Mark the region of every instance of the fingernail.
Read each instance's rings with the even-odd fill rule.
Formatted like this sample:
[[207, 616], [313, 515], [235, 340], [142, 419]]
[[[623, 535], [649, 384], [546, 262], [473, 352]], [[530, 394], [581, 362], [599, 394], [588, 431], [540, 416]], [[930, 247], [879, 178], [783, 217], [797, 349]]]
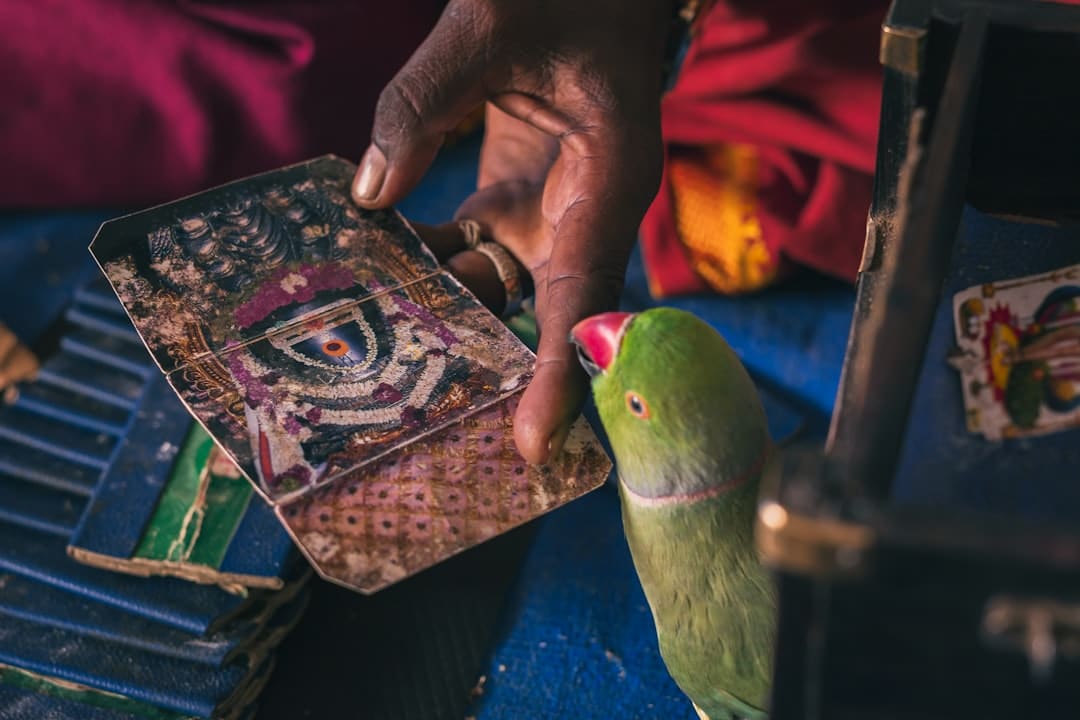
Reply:
[[352, 192], [354, 199], [360, 202], [370, 202], [375, 200], [380, 192], [385, 178], [386, 166], [386, 158], [376, 145], [371, 144], [362, 159], [353, 184]]

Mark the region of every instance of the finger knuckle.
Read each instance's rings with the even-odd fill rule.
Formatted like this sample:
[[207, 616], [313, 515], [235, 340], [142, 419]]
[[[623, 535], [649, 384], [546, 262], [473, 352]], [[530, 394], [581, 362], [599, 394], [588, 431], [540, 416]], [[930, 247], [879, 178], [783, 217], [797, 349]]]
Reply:
[[562, 317], [564, 322], [572, 323], [589, 314], [609, 309], [620, 297], [624, 283], [624, 268], [616, 263], [604, 263], [583, 271], [565, 272], [550, 276], [547, 282], [547, 294], [549, 299], [546, 316], [549, 321], [556, 317]]
[[414, 71], [401, 73], [381, 91], [376, 107], [376, 120], [373, 133], [377, 141], [393, 141], [403, 134], [409, 134], [421, 129], [433, 94], [426, 79]]

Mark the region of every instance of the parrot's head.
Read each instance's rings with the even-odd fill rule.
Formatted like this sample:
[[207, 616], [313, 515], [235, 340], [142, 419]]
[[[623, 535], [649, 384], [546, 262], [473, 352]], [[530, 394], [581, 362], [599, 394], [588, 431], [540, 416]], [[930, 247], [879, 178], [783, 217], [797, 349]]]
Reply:
[[622, 482], [637, 495], [653, 498], [679, 497], [710, 490], [729, 482], [762, 459], [769, 443], [766, 419], [755, 387], [735, 353], [712, 327], [688, 312], [670, 308], [657, 308], [638, 313], [605, 313], [585, 319], [573, 328], [570, 339], [577, 347], [580, 360], [592, 379], [592, 389], [597, 409], [612, 446]]

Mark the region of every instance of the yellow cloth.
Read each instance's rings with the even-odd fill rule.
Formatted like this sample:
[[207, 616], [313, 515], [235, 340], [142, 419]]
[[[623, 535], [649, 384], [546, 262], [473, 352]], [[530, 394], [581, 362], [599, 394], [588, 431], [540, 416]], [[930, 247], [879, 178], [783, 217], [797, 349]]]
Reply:
[[743, 293], [761, 289], [775, 280], [779, 271], [779, 258], [765, 244], [757, 214], [758, 188], [758, 158], [753, 146], [726, 144], [713, 147], [674, 153], [669, 158], [669, 173], [676, 231], [693, 269], [715, 291], [726, 294]]

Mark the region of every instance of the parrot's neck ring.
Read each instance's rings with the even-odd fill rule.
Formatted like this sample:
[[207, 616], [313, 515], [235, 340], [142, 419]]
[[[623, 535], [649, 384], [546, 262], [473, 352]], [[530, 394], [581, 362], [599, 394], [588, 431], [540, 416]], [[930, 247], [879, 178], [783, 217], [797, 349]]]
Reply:
[[619, 484], [628, 497], [636, 506], [645, 507], [660, 507], [677, 504], [683, 505], [696, 503], [726, 494], [743, 486], [750, 479], [757, 476], [763, 468], [769, 453], [770, 447], [767, 443], [755, 461], [741, 473], [717, 485], [693, 492], [652, 497], [639, 494], [630, 488], [625, 481], [619, 478]]

